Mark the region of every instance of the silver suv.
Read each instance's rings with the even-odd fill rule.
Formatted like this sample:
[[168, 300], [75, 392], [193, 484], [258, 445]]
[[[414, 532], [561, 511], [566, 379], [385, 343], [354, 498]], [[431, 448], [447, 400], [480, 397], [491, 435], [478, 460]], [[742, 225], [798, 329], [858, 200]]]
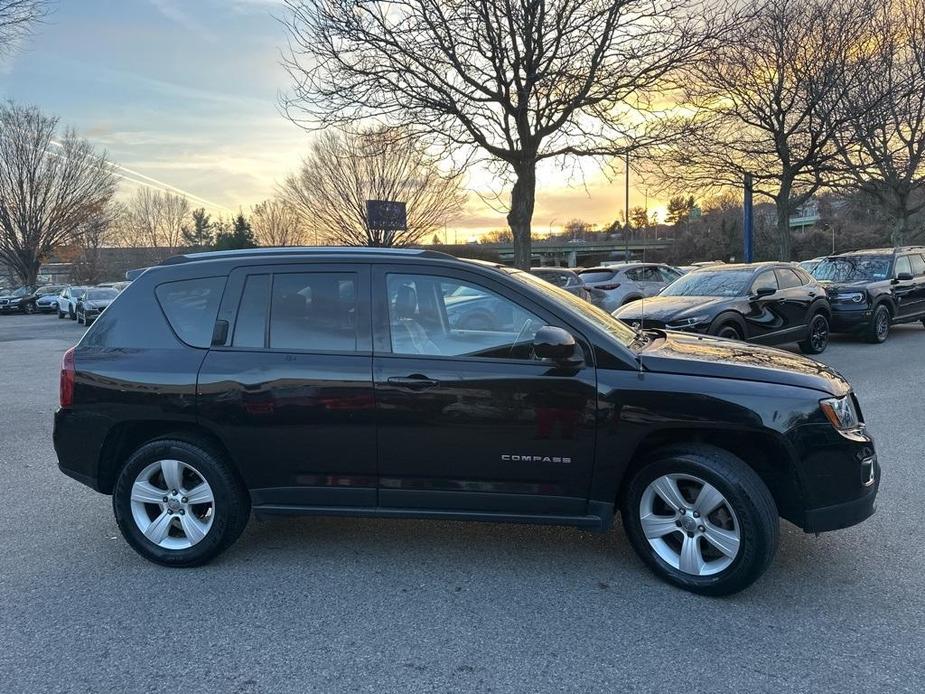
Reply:
[[656, 295], [665, 287], [681, 277], [682, 273], [668, 265], [656, 263], [627, 263], [612, 266], [589, 268], [579, 271], [579, 276], [587, 287], [603, 291], [604, 295], [601, 307], [611, 312], [628, 303], [642, 298]]

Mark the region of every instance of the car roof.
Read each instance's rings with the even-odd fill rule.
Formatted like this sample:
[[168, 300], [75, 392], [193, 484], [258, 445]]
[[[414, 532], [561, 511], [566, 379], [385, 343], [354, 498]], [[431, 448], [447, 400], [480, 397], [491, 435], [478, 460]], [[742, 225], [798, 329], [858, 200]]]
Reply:
[[321, 257], [337, 255], [359, 258], [372, 257], [376, 258], [389, 257], [435, 257], [449, 259], [454, 257], [440, 252], [422, 249], [354, 247], [331, 246], [329, 247], [280, 247], [210, 251], [182, 254], [167, 258], [160, 265], [172, 265], [193, 262], [214, 260], [287, 256], [310, 257]]
[[746, 270], [757, 271], [766, 269], [783, 268], [793, 267], [793, 263], [781, 261], [763, 261], [765, 262], [747, 263], [722, 264], [707, 266], [695, 266], [691, 273], [721, 272]]
[[547, 266], [542, 267], [531, 267], [529, 271], [533, 273], [538, 272], [563, 272], [576, 273], [576, 269], [570, 268], [563, 268]]
[[822, 259], [829, 258], [862, 255], [892, 255], [895, 253], [920, 252], [925, 252], [925, 246], [903, 246], [899, 247], [889, 247], [869, 249], [859, 249], [835, 254], [823, 257]]

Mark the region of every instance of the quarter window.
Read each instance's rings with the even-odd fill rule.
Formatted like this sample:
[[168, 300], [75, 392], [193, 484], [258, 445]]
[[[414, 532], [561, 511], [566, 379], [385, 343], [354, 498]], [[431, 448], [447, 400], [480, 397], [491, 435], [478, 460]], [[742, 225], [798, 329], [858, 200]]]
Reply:
[[399, 354], [438, 356], [533, 359], [532, 344], [536, 332], [545, 322], [513, 302], [491, 291], [470, 283], [437, 276], [388, 274], [387, 284], [392, 352]]
[[295, 273], [277, 274], [273, 276], [270, 321], [270, 348], [312, 351], [355, 351], [357, 347], [356, 306], [357, 302], [356, 277], [353, 273]]
[[155, 293], [158, 301], [171, 326], [179, 338], [191, 346], [206, 348], [210, 346], [218, 309], [226, 279], [225, 277], [210, 277], [164, 283], [157, 286]]

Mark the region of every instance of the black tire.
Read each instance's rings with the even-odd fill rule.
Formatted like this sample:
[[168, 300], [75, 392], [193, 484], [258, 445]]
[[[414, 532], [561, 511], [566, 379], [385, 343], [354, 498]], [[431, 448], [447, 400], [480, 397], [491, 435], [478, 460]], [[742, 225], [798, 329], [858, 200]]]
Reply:
[[828, 320], [824, 314], [820, 312], [815, 314], [809, 322], [807, 339], [798, 343], [801, 352], [805, 354], [816, 355], [823, 353], [826, 349], [829, 341], [830, 331]]
[[[627, 483], [621, 502], [624, 527], [634, 549], [648, 567], [661, 578], [682, 589], [703, 595], [718, 596], [733, 594], [748, 587], [764, 573], [772, 561], [778, 544], [779, 520], [777, 509], [770, 491], [754, 470], [733, 454], [713, 446], [694, 444], [665, 447], [654, 452], [649, 462], [637, 471]], [[640, 505], [643, 494], [650, 483], [666, 474], [683, 474], [695, 476], [714, 486], [725, 498], [738, 520], [740, 539], [738, 551], [728, 568], [712, 575], [697, 576], [673, 567], [660, 556], [645, 537], [640, 520]]]
[[64, 318], [66, 314], [61, 311], [60, 309], [56, 309], [57, 315], [57, 317], [59, 320]]
[[70, 320], [76, 320], [77, 317], [75, 312], [69, 307], [68, 310], [68, 316]]
[[[238, 538], [248, 522], [250, 514], [250, 499], [247, 491], [236, 475], [222, 459], [221, 455], [204, 442], [194, 442], [170, 437], [151, 441], [143, 445], [132, 454], [119, 473], [113, 492], [113, 507], [116, 520], [125, 539], [140, 555], [153, 562], [172, 567], [190, 567], [205, 564], [229, 547]], [[137, 477], [145, 467], [157, 461], [166, 459], [179, 460], [194, 467], [212, 489], [215, 513], [210, 529], [203, 539], [186, 549], [165, 549], [147, 539], [134, 520], [131, 507], [131, 490]]]
[[22, 309], [24, 314], [30, 315], [34, 313], [36, 309], [35, 303], [28, 302], [24, 304]]
[[884, 304], [880, 304], [875, 309], [870, 322], [865, 331], [865, 338], [867, 342], [874, 344], [880, 344], [886, 341], [889, 335], [892, 317], [889, 308]]
[[79, 325], [83, 323], [84, 323], [84, 319], [81, 316], [80, 312], [77, 312], [76, 316], [76, 320], [78, 324]]
[[740, 328], [735, 323], [729, 322], [724, 322], [716, 326], [711, 330], [711, 334], [723, 338], [742, 341], [743, 337]]

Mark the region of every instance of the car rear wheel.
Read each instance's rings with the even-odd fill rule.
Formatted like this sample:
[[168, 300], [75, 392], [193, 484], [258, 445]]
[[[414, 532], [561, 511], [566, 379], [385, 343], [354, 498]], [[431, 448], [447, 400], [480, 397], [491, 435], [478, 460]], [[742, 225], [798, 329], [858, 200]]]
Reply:
[[651, 462], [638, 470], [628, 482], [622, 505], [624, 527], [635, 550], [650, 569], [667, 582], [694, 593], [717, 596], [735, 593], [749, 586], [763, 574], [773, 558], [778, 541], [779, 521], [775, 503], [767, 487], [756, 473], [741, 460], [727, 451], [709, 446], [693, 445], [664, 448], [656, 452]]
[[247, 491], [217, 453], [204, 444], [195, 444], [181, 439], [159, 439], [145, 444], [133, 453], [119, 474], [113, 493], [113, 506], [116, 520], [125, 539], [139, 554], [153, 562], [169, 566], [181, 567], [201, 565], [211, 560], [234, 542], [243, 530], [249, 518], [250, 503]]
[[865, 335], [867, 341], [871, 343], [877, 344], [885, 342], [889, 335], [891, 319], [891, 313], [886, 305], [881, 304], [875, 309]]
[[828, 345], [830, 332], [828, 320], [823, 313], [818, 313], [813, 316], [808, 327], [809, 332], [807, 339], [799, 343], [799, 347], [802, 352], [806, 354], [817, 355], [825, 351]]
[[28, 314], [33, 314], [36, 309], [35, 303], [28, 302], [23, 305], [23, 313]]
[[57, 317], [59, 320], [64, 318], [66, 314], [60, 310], [60, 308], [55, 309], [57, 313]]

